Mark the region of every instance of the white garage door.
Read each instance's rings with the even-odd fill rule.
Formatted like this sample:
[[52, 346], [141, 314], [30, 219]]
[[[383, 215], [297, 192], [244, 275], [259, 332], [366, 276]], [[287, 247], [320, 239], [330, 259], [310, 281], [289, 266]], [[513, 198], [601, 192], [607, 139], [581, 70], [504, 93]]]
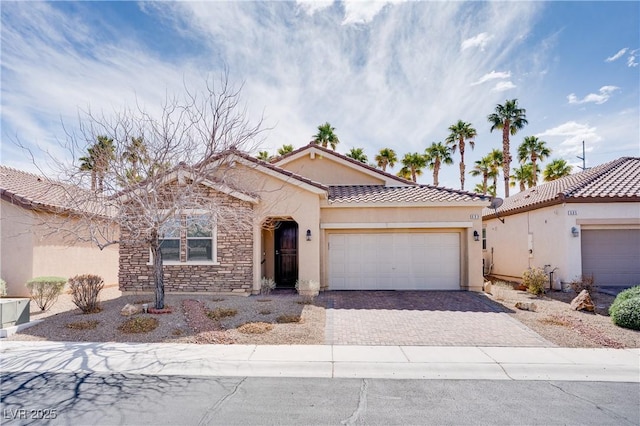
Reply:
[[460, 290], [460, 233], [372, 233], [370, 234], [329, 234], [329, 290]]
[[582, 261], [583, 275], [594, 275], [596, 285], [603, 286], [628, 286], [640, 284], [640, 229], [611, 229], [609, 230], [583, 230], [581, 239]]

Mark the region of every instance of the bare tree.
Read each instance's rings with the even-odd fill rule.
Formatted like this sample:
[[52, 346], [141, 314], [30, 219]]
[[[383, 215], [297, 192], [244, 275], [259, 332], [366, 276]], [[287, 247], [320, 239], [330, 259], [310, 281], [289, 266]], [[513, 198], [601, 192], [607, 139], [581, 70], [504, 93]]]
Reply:
[[[57, 233], [63, 232], [71, 238], [87, 240], [102, 248], [115, 244], [123, 244], [146, 248], [151, 254], [156, 309], [164, 309], [163, 248], [169, 239], [188, 227], [196, 232], [208, 233], [206, 223], [214, 223], [218, 226], [244, 227], [253, 225], [250, 209], [227, 208], [220, 201], [219, 191], [211, 190], [221, 186], [234, 188], [238, 174], [228, 173], [233, 167], [225, 159], [225, 154], [237, 149], [248, 153], [255, 150], [260, 141], [262, 119], [251, 125], [246, 118], [246, 109], [240, 105], [240, 89], [233, 88], [226, 73], [216, 82], [207, 81], [205, 90], [197, 92], [185, 88], [185, 93], [181, 96], [167, 98], [157, 115], [139, 106], [108, 115], [85, 111], [80, 117], [78, 131], [67, 131], [65, 147], [73, 153], [73, 162], [67, 162], [52, 158], [55, 168], [59, 170], [60, 190], [64, 192], [64, 205], [55, 222], [46, 224]], [[86, 152], [99, 137], [112, 140], [114, 151], [107, 166], [100, 168], [101, 190], [80, 189], [88, 188], [89, 170], [82, 165], [86, 158], [77, 158], [76, 152]], [[132, 179], [131, 140], [140, 145], [139, 152], [144, 154], [144, 161], [135, 161], [135, 179]], [[197, 219], [190, 218], [186, 212], [197, 210], [200, 214]]]

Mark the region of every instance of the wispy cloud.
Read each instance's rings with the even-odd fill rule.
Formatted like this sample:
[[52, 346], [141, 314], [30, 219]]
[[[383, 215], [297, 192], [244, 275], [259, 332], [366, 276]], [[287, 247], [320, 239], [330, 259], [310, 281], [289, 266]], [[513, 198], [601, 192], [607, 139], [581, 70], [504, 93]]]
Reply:
[[621, 58], [628, 50], [628, 48], [626, 47], [621, 49], [617, 52], [617, 53], [610, 57], [605, 58], [605, 62], [612, 62], [617, 60]]
[[510, 81], [507, 81], [503, 82], [499, 82], [493, 87], [492, 91], [495, 92], [501, 92], [509, 90], [516, 88], [516, 85]]
[[483, 51], [487, 45], [489, 41], [490, 41], [495, 37], [489, 33], [483, 32], [475, 36], [464, 40], [463, 40], [461, 44], [461, 50], [463, 51], [470, 48], [475, 47], [479, 47]]
[[582, 147], [582, 141], [589, 141], [589, 146], [588, 150], [592, 150], [597, 143], [603, 140], [598, 132], [596, 127], [574, 121], [569, 121], [554, 127], [546, 130], [536, 135], [540, 138], [548, 139], [548, 141], [558, 146], [555, 150], [554, 155], [564, 156], [577, 154], [581, 153]]
[[573, 93], [569, 94], [567, 97], [569, 104], [578, 104], [591, 103], [602, 104], [608, 101], [612, 94], [617, 90], [619, 90], [619, 87], [610, 85], [604, 86], [599, 89], [599, 93], [591, 93], [580, 99]]
[[627, 63], [628, 67], [637, 67], [638, 65], [637, 57], [638, 49], [636, 49], [634, 50], [629, 52], [629, 56], [627, 58]]
[[506, 79], [511, 77], [511, 72], [507, 71], [508, 72], [500, 72], [492, 71], [484, 75], [477, 81], [471, 84], [472, 86], [481, 84], [486, 82], [489, 81], [497, 79]]

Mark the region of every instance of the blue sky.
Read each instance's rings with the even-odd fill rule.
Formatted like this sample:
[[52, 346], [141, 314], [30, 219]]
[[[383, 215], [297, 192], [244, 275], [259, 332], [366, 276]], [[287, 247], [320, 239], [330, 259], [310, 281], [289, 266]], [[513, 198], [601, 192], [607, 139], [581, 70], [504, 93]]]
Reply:
[[[78, 125], [78, 110], [114, 111], [138, 102], [152, 108], [159, 107], [166, 93], [181, 93], [185, 81], [196, 86], [227, 68], [234, 83], [244, 83], [242, 94], [250, 120], [255, 121], [263, 114], [268, 131], [261, 148], [273, 152], [285, 143], [299, 147], [309, 143], [319, 124], [330, 121], [340, 139], [337, 151], [343, 153], [354, 147], [363, 148], [371, 161], [379, 148], [390, 147], [400, 154], [423, 151], [429, 144], [446, 139], [448, 127], [459, 119], [472, 123], [478, 133], [474, 150], [466, 149], [467, 168], [492, 149], [501, 147], [501, 132], [491, 132], [487, 117], [497, 104], [516, 97], [527, 113], [529, 125], [512, 138], [512, 154], [525, 136], [537, 135], [553, 149], [552, 158], [562, 158], [578, 166], [584, 139], [588, 167], [623, 156], [640, 156], [640, 66], [640, 2], [346, 2], [62, 2], [40, 3], [2, 2], [1, 88], [2, 92], [2, 164], [34, 171], [25, 153], [14, 145], [16, 140], [34, 149], [37, 162], [46, 171], [45, 149], [57, 157], [66, 155], [59, 145], [65, 138], [64, 130]], [[439, 184], [459, 189], [458, 169], [456, 165], [443, 168]], [[467, 176], [466, 189], [472, 188], [480, 179]], [[431, 173], [426, 170], [419, 182], [431, 183]]]

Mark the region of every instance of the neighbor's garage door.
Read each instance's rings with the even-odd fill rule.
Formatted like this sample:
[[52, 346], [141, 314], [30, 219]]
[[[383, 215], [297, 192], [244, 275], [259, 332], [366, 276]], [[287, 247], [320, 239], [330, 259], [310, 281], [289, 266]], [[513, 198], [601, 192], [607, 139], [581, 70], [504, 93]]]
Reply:
[[329, 290], [460, 290], [460, 233], [361, 233], [359, 234], [329, 234]]
[[584, 276], [594, 274], [595, 284], [599, 286], [627, 286], [640, 284], [640, 229], [610, 229], [608, 230], [582, 230], [581, 246], [582, 256], [582, 268]]

